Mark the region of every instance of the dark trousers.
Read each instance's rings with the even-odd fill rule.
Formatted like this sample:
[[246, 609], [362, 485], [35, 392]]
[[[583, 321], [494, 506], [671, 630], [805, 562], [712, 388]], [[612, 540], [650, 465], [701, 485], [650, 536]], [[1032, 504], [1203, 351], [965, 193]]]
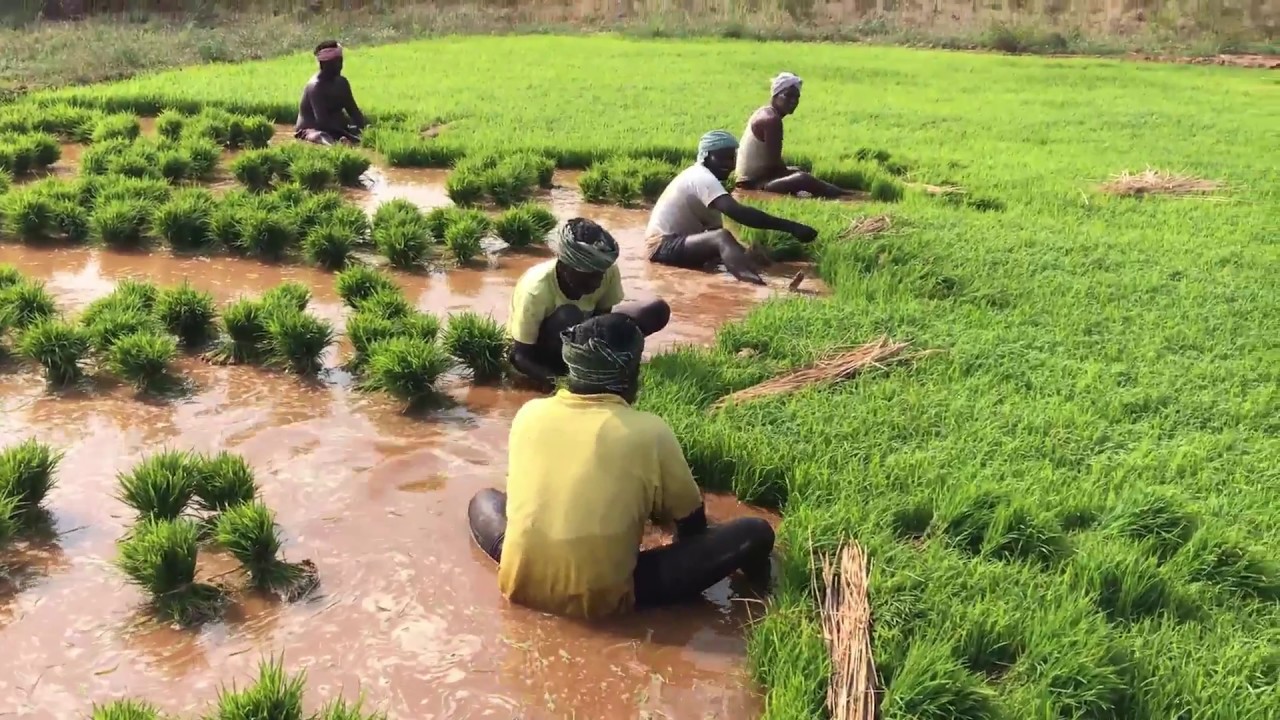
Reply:
[[[541, 323], [535, 348], [540, 364], [561, 374], [566, 371], [561, 354], [562, 350], [561, 332], [585, 321], [590, 315], [575, 305], [567, 304], [559, 307]], [[644, 301], [625, 302], [613, 308], [612, 312], [628, 316], [636, 322], [646, 337], [658, 332], [668, 324], [670, 317], [670, 308], [666, 302], [660, 299]]]
[[[740, 518], [708, 529], [700, 535], [657, 548], [638, 551], [637, 563], [633, 574], [636, 604], [640, 609], [684, 602], [698, 598], [703, 591], [740, 569], [756, 575], [767, 570], [774, 542], [774, 532], [767, 522], [759, 518]], [[495, 561], [500, 561], [506, 526], [506, 494], [494, 489], [484, 489], [470, 500], [468, 511], [471, 533], [478, 545]]]

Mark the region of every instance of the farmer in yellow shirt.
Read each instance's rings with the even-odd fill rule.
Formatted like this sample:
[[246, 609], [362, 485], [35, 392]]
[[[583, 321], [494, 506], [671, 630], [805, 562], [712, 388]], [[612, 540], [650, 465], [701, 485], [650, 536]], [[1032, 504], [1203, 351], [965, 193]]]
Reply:
[[561, 332], [595, 315], [614, 312], [630, 316], [647, 336], [661, 330], [670, 320], [670, 307], [661, 299], [625, 303], [620, 271], [616, 264], [619, 248], [613, 237], [601, 226], [586, 218], [572, 218], [565, 223], [554, 246], [556, 258], [535, 265], [522, 275], [513, 292], [507, 331], [512, 341], [510, 360], [513, 366], [528, 378], [547, 385], [566, 371], [561, 356]]
[[[645, 337], [632, 319], [616, 313], [593, 317], [563, 333], [563, 359], [568, 369], [567, 387], [553, 396], [530, 401], [518, 411], [510, 431], [507, 493], [484, 489], [469, 502], [469, 521], [474, 539], [499, 565], [499, 584], [503, 595], [513, 602], [546, 612], [585, 619], [697, 598], [705, 590], [738, 569], [757, 579], [768, 579], [774, 532], [765, 520], [747, 517], [714, 527], [708, 526], [701, 495], [677, 440], [667, 423], [656, 415], [634, 409]], [[639, 547], [648, 520], [676, 527], [675, 543], [642, 552]]]

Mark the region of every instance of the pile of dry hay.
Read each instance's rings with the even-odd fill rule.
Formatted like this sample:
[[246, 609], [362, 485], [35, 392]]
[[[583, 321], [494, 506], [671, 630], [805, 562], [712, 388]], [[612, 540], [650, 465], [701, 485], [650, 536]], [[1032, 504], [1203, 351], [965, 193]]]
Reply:
[[1101, 186], [1105, 192], [1125, 196], [1138, 196], [1154, 194], [1177, 195], [1193, 195], [1214, 192], [1222, 187], [1221, 183], [1184, 174], [1167, 173], [1149, 168], [1141, 173], [1131, 173], [1127, 171], [1113, 176], [1111, 180]]
[[832, 720], [872, 720], [876, 717], [877, 673], [871, 648], [871, 617], [867, 589], [869, 567], [862, 549], [855, 543], [840, 548], [838, 563], [825, 555], [821, 561], [822, 594], [819, 599], [823, 634], [830, 657], [832, 670], [827, 693], [827, 707]]
[[806, 367], [783, 374], [723, 397], [712, 404], [711, 409], [715, 410], [730, 404], [771, 396], [791, 393], [818, 384], [830, 384], [849, 379], [869, 368], [883, 368], [892, 363], [908, 362], [936, 353], [936, 349], [914, 353], [902, 354], [910, 346], [910, 342], [891, 342], [886, 335], [879, 338], [857, 348], [837, 348], [826, 353], [814, 363]]
[[849, 226], [838, 236], [843, 240], [870, 236], [885, 232], [892, 228], [892, 218], [886, 215], [860, 217], [851, 221]]

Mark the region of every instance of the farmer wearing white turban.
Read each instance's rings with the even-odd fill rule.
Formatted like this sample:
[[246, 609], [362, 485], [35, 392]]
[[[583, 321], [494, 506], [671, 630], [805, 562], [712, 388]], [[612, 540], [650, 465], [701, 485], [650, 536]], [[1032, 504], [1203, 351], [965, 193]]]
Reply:
[[304, 87], [295, 128], [295, 137], [300, 140], [325, 145], [358, 143], [363, 129], [367, 123], [354, 99], [349, 81], [342, 75], [344, 50], [338, 42], [330, 40], [318, 44], [314, 53], [320, 69]]
[[851, 194], [851, 192], [821, 180], [800, 168], [787, 166], [782, 158], [783, 132], [783, 119], [796, 111], [800, 98], [803, 80], [790, 72], [782, 72], [771, 81], [771, 102], [754, 112], [745, 129], [735, 168], [737, 187], [781, 194], [796, 195], [803, 193], [817, 197], [836, 198]]
[[552, 244], [556, 257], [533, 266], [520, 277], [513, 291], [507, 328], [511, 340], [510, 363], [528, 379], [544, 387], [555, 384], [553, 379], [567, 370], [562, 351], [562, 332], [591, 317], [611, 312], [631, 317], [646, 336], [661, 330], [669, 321], [670, 307], [661, 299], [625, 302], [620, 271], [616, 264], [619, 254], [619, 245], [608, 231], [593, 221], [583, 218], [573, 218], [564, 223]]
[[738, 142], [729, 132], [714, 130], [703, 135], [698, 145], [696, 162], [677, 176], [665, 189], [655, 204], [646, 231], [647, 251], [651, 262], [693, 269], [706, 269], [722, 264], [736, 279], [761, 285], [766, 284], [756, 270], [743, 247], [723, 225], [722, 215], [726, 215], [743, 226], [790, 233], [802, 242], [811, 242], [817, 234], [813, 228], [738, 203], [723, 186], [735, 164]]

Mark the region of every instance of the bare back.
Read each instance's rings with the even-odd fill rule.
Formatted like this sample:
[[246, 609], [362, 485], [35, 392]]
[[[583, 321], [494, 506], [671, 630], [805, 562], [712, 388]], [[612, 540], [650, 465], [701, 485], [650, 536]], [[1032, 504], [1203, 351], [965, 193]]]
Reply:
[[766, 105], [754, 112], [748, 122], [740, 143], [735, 170], [738, 183], [747, 185], [771, 180], [786, 172], [786, 168], [782, 161], [783, 119], [771, 105]]

